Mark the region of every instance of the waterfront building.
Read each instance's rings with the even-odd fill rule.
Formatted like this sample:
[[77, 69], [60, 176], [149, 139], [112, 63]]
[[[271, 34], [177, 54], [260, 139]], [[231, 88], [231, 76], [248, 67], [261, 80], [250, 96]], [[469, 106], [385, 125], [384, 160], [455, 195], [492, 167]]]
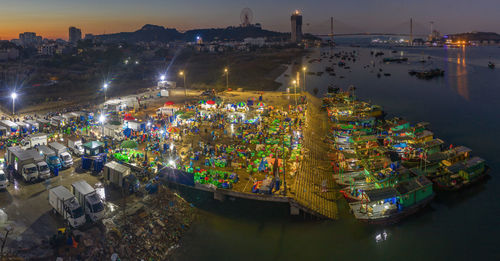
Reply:
[[298, 10], [297, 10], [292, 14], [291, 19], [291, 42], [296, 43], [300, 43], [302, 40], [302, 16]]

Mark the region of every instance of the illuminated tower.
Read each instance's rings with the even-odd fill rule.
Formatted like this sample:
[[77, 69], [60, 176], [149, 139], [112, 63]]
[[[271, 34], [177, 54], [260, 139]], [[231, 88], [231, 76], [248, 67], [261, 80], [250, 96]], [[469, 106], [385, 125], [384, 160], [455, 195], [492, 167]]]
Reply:
[[302, 41], [302, 16], [298, 10], [297, 10], [292, 14], [291, 19], [291, 42], [298, 43]]

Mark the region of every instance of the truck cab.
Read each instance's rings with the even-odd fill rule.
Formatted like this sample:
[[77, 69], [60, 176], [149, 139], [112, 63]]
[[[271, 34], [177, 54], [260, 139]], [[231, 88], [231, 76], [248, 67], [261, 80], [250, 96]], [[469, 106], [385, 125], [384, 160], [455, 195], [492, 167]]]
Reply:
[[28, 164], [27, 164], [22, 167], [21, 174], [24, 180], [27, 181], [33, 182], [38, 179], [38, 175], [39, 175], [37, 166], [35, 164], [31, 163], [30, 163]]
[[43, 161], [41, 161], [36, 163], [38, 170], [38, 174], [40, 179], [46, 179], [50, 178], [50, 169], [47, 163]]
[[104, 205], [101, 200], [100, 196], [95, 192], [86, 197], [85, 202], [85, 214], [87, 214], [93, 222], [95, 222], [102, 219], [104, 216], [105, 211], [104, 210]]
[[57, 168], [57, 169], [61, 169], [62, 165], [59, 157], [55, 156], [49, 156], [51, 157], [47, 157], [46, 161], [48, 165], [50, 170], [53, 171]]
[[73, 164], [73, 159], [69, 153], [68, 152], [64, 152], [59, 155], [61, 161], [62, 167], [67, 168], [71, 167]]
[[84, 150], [81, 139], [76, 140], [70, 139], [68, 139], [68, 147], [74, 155], [79, 156], [83, 155], [84, 154]]
[[0, 170], [0, 189], [4, 189], [6, 190], [9, 183], [8, 179], [7, 179], [6, 175], [3, 170]]

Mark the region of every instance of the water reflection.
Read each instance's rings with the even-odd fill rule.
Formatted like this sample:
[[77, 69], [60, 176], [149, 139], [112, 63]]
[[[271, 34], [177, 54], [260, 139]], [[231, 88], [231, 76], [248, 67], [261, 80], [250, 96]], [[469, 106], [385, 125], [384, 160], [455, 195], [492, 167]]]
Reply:
[[[453, 68], [456, 74], [456, 75], [448, 73], [449, 77], [452, 81], [455, 80], [456, 84], [455, 83], [457, 93], [466, 100], [469, 101], [470, 97], [469, 94], [468, 81], [468, 77], [466, 57], [466, 49], [464, 45], [456, 54], [456, 68]], [[450, 67], [454, 66], [454, 63], [449, 63], [449, 68], [448, 72], [451, 72]], [[447, 51], [447, 55], [450, 55], [450, 49], [446, 49]], [[452, 58], [448, 59], [452, 61]]]
[[383, 242], [381, 241], [386, 241], [388, 239], [388, 235], [385, 230], [383, 232], [376, 235], [375, 238], [376, 243]]

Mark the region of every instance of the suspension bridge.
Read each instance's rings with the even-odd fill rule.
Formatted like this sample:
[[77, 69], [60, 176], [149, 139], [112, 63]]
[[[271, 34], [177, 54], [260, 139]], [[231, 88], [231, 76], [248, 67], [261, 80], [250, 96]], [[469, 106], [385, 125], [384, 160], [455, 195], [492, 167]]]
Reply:
[[407, 20], [387, 25], [379, 25], [374, 31], [373, 29], [361, 28], [359, 26], [350, 24], [332, 17], [331, 18], [318, 21], [313, 20], [309, 21], [305, 20], [303, 31], [307, 33], [320, 37], [351, 36], [404, 36], [416, 38], [422, 37], [426, 37], [433, 31], [434, 22], [431, 21], [423, 23], [414, 19], [408, 18]]

